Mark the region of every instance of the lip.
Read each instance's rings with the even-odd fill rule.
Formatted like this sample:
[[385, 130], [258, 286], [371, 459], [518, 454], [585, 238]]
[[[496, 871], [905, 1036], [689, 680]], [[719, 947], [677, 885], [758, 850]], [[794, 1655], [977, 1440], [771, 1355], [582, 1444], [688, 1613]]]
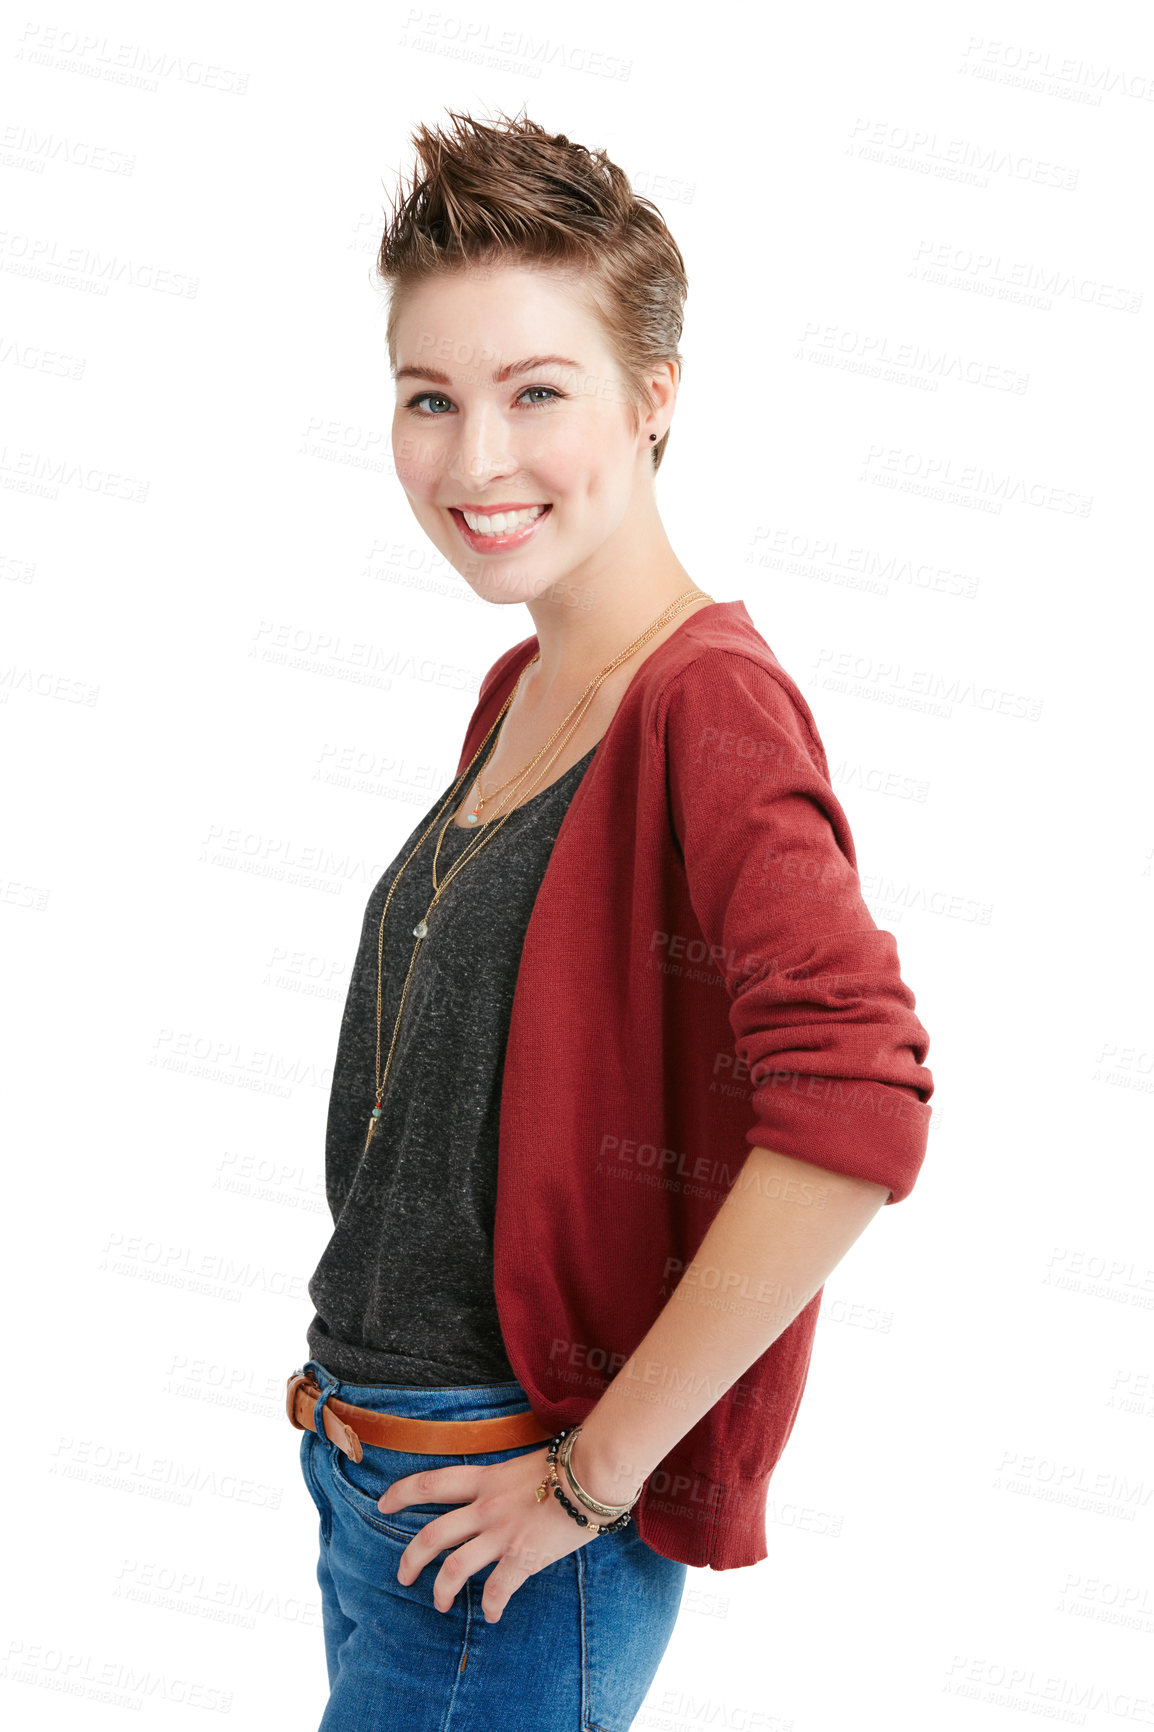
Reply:
[[476, 504], [472, 502], [460, 502], [449, 510], [467, 510], [476, 514], [493, 515], [503, 512], [530, 509], [538, 505], [547, 505], [552, 502], [534, 500], [522, 502], [489, 502], [482, 504]]
[[536, 501], [521, 505], [488, 505], [484, 507], [447, 507], [449, 513], [470, 550], [482, 554], [504, 552], [518, 548], [528, 543], [551, 516], [552, 502], [546, 503], [539, 516], [526, 525], [507, 534], [481, 536], [470, 529], [463, 515], [464, 509], [490, 515], [503, 511], [528, 509], [543, 502]]

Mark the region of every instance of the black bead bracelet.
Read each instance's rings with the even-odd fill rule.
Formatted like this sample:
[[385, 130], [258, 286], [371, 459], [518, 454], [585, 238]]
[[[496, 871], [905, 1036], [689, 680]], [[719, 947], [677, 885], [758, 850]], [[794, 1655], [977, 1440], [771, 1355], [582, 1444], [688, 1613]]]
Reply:
[[623, 1529], [631, 1520], [631, 1510], [626, 1512], [607, 1524], [597, 1524], [571, 1502], [556, 1479], [556, 1464], [559, 1447], [570, 1428], [564, 1428], [548, 1441], [547, 1456], [553, 1480], [553, 1494], [575, 1521], [583, 1527], [591, 1527], [595, 1534], [610, 1534]]

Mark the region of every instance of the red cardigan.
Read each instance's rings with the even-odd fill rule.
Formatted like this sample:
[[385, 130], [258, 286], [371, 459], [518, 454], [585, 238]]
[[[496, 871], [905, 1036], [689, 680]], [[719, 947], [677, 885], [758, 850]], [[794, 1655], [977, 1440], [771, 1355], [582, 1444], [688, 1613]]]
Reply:
[[[853, 843], [810, 709], [739, 601], [713, 604], [686, 618], [637, 670], [564, 816], [527, 928], [512, 1008], [502, 1088], [494, 1249], [494, 1288], [507, 1356], [536, 1414], [554, 1430], [582, 1420], [654, 1322], [754, 1145], [890, 1187], [890, 1204], [908, 1196], [925, 1155], [933, 1080], [923, 1063], [930, 1043], [901, 977], [895, 937], [878, 928], [861, 896]], [[698, 1567], [741, 1568], [764, 1558], [767, 1485], [797, 1417], [822, 1291], [659, 1463], [633, 1513], [640, 1535], [660, 1554]], [[503, 653], [483, 679], [458, 768], [463, 773], [538, 641], [534, 635]], [[637, 1379], [661, 1391], [660, 1367], [648, 1366]]]

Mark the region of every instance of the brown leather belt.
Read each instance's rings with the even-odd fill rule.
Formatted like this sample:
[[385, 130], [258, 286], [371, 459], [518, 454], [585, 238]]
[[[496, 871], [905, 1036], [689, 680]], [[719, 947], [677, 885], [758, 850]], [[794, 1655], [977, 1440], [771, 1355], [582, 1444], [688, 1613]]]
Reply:
[[[329, 1397], [321, 1411], [325, 1434], [355, 1462], [362, 1461], [362, 1442], [409, 1453], [452, 1454], [489, 1453], [549, 1439], [556, 1429], [544, 1428], [531, 1409], [489, 1419], [461, 1421], [436, 1421], [381, 1413]], [[322, 1390], [311, 1376], [297, 1370], [286, 1380], [286, 1411], [294, 1428], [315, 1430], [314, 1411]]]

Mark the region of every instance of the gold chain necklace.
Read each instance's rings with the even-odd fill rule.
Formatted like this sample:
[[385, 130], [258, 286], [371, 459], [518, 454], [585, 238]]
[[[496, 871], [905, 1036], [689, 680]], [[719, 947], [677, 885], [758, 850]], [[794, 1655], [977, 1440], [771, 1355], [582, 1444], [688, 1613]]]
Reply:
[[[382, 1112], [382, 1104], [410, 978], [420, 947], [428, 931], [428, 918], [451, 882], [466, 863], [487, 844], [517, 808], [516, 802], [500, 817], [488, 821], [439, 883], [436, 870], [441, 841], [452, 818], [455, 795], [466, 781], [515, 698], [525, 672], [539, 659], [539, 651], [521, 670], [513, 688], [472, 759], [396, 873], [385, 900], [378, 933], [378, 978], [376, 1012], [375, 1102], [371, 1112], [363, 1152], [367, 1152]], [[438, 835], [432, 863], [433, 897], [424, 916], [413, 929], [415, 944], [403, 985], [383, 1075], [380, 1062], [384, 972], [383, 947], [386, 916], [392, 896], [405, 870], [448, 806], [449, 814]], [[695, 587], [675, 599], [642, 634], [621, 652], [591, 681], [554, 734], [532, 761], [501, 787], [523, 781], [563, 730], [567, 731], [554, 753], [528, 786], [535, 786], [567, 744], [604, 679], [639, 649], [676, 615], [699, 598], [713, 603], [713, 598]], [[512, 789], [496, 808], [500, 811], [512, 797]]]

